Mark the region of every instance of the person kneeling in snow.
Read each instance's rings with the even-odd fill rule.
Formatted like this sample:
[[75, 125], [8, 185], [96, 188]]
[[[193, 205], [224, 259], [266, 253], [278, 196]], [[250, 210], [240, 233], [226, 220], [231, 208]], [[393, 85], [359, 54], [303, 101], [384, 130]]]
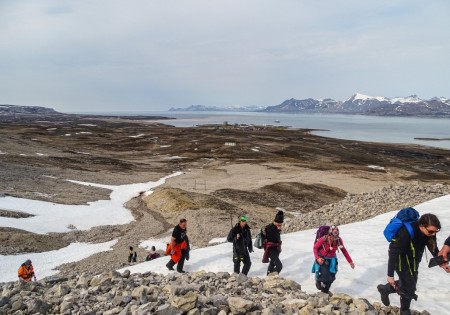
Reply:
[[33, 277], [34, 282], [35, 280], [36, 282], [36, 277], [35, 275], [33, 266], [31, 260], [27, 259], [19, 268], [18, 271], [19, 282], [20, 281], [30, 282]]
[[155, 246], [152, 246], [151, 249], [148, 254], [146, 258], [146, 261], [149, 261], [160, 257], [160, 254], [156, 252], [156, 250]]

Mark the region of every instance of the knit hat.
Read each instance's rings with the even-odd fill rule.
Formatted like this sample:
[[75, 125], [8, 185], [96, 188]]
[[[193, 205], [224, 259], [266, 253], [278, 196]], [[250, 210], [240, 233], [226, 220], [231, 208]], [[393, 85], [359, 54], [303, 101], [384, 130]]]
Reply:
[[281, 211], [278, 211], [277, 215], [276, 213], [275, 220], [273, 220], [277, 223], [283, 223], [284, 219], [284, 212], [280, 210]]

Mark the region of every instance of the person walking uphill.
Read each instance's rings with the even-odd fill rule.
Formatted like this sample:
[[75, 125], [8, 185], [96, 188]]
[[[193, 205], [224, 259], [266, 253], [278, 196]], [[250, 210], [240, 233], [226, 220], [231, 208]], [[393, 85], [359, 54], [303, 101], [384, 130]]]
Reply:
[[243, 215], [239, 217], [239, 222], [231, 229], [227, 238], [228, 242], [233, 242], [233, 250], [234, 272], [240, 274], [240, 266], [241, 262], [243, 263], [242, 274], [247, 275], [249, 271], [251, 266], [251, 262], [249, 252], [253, 252], [253, 247], [250, 227], [248, 226], [247, 221], [247, 217]]
[[[412, 299], [417, 300], [417, 295], [415, 294], [418, 277], [418, 269], [426, 246], [434, 257], [438, 255], [438, 250], [436, 240], [436, 233], [440, 231], [441, 225], [439, 220], [434, 214], [424, 214], [416, 221], [411, 223], [413, 234], [412, 238], [405, 225], [401, 227], [389, 246], [389, 255], [387, 273], [387, 284], [381, 284], [376, 287], [380, 293], [383, 304], [387, 306], [390, 305], [389, 294], [397, 292], [400, 296], [400, 314], [405, 315], [411, 314], [410, 307]], [[394, 272], [398, 274], [399, 281], [394, 281]]]
[[34, 268], [32, 264], [31, 260], [28, 259], [19, 267], [18, 272], [19, 281], [31, 282], [32, 277], [34, 281], [36, 281], [36, 277], [34, 272]]
[[171, 258], [165, 266], [170, 270], [174, 270], [174, 265], [177, 264], [177, 270], [180, 274], [185, 272], [183, 269], [185, 260], [189, 260], [189, 249], [190, 249], [188, 236], [187, 235], [187, 219], [181, 219], [178, 225], [174, 229], [172, 233], [171, 240], [166, 250], [166, 255], [170, 254]]
[[281, 230], [282, 224], [284, 220], [284, 215], [283, 211], [278, 211], [273, 222], [265, 227], [263, 232], [264, 236], [264, 253], [262, 262], [265, 263], [269, 262], [268, 270], [267, 271], [267, 275], [275, 271], [279, 274], [282, 270], [283, 266], [279, 258], [281, 251], [281, 247], [282, 243], [281, 238]]
[[335, 226], [331, 226], [327, 235], [325, 235], [316, 240], [313, 249], [315, 258], [315, 262], [313, 266], [313, 272], [316, 273], [316, 288], [324, 293], [328, 293], [332, 284], [335, 280], [338, 269], [338, 261], [336, 253], [337, 250], [341, 250], [344, 256], [353, 270], [355, 266], [347, 250], [344, 245], [343, 241], [339, 234], [339, 229]]

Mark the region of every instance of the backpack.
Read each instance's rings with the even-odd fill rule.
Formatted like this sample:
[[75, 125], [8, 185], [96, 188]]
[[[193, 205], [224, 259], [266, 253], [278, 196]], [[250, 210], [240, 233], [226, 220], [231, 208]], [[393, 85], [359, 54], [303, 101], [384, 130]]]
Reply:
[[326, 225], [323, 225], [318, 228], [316, 232], [316, 235], [314, 243], [315, 243], [321, 238], [329, 234], [330, 226]]
[[260, 229], [257, 234], [255, 239], [254, 246], [255, 248], [262, 249], [263, 247], [263, 242], [262, 229]]
[[407, 230], [412, 240], [414, 237], [414, 231], [410, 223], [417, 222], [420, 216], [418, 211], [411, 207], [410, 207], [399, 210], [395, 217], [390, 220], [385, 229], [383, 233], [388, 242], [391, 242], [395, 237], [400, 229], [404, 226]]

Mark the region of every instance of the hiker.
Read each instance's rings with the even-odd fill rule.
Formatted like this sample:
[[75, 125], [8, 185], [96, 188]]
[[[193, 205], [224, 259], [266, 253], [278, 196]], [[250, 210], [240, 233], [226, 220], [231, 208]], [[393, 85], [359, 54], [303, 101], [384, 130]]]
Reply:
[[[418, 269], [426, 246], [434, 257], [438, 255], [438, 250], [436, 240], [436, 233], [438, 233], [441, 227], [439, 219], [434, 214], [424, 214], [416, 221], [410, 223], [413, 232], [412, 237], [405, 224], [399, 229], [395, 237], [389, 245], [389, 255], [387, 273], [387, 284], [381, 284], [376, 287], [380, 293], [383, 304], [387, 306], [390, 305], [389, 294], [397, 292], [400, 296], [400, 315], [406, 315], [411, 314], [410, 307], [412, 299], [417, 300], [417, 295], [415, 294], [418, 277]], [[395, 281], [393, 272], [397, 273], [399, 280]]]
[[440, 266], [448, 273], [450, 273], [450, 266], [448, 260], [448, 256], [450, 253], [450, 235], [446, 240], [444, 245], [440, 251], [439, 251], [438, 255], [443, 256], [446, 263], [443, 265]]
[[284, 221], [284, 215], [283, 211], [278, 211], [273, 222], [265, 227], [263, 231], [264, 235], [264, 253], [262, 262], [265, 263], [269, 262], [268, 270], [267, 271], [267, 275], [275, 271], [279, 274], [282, 270], [283, 266], [279, 258], [281, 251], [281, 247], [282, 243], [280, 234], [283, 221]]
[[240, 273], [240, 265], [242, 261], [243, 263], [242, 274], [247, 275], [249, 271], [251, 266], [251, 262], [249, 252], [253, 252], [253, 247], [250, 228], [247, 223], [247, 217], [243, 215], [239, 217], [239, 222], [231, 229], [227, 238], [228, 242], [233, 242], [233, 250], [234, 272], [238, 274]]
[[313, 248], [315, 258], [315, 262], [313, 268], [313, 272], [316, 273], [316, 288], [324, 293], [329, 293], [329, 289], [336, 278], [336, 274], [338, 270], [338, 261], [336, 251], [341, 250], [341, 251], [353, 270], [355, 266], [347, 250], [339, 233], [339, 228], [336, 226], [331, 226], [328, 231], [324, 236], [317, 239]]
[[177, 264], [177, 270], [180, 274], [185, 272], [183, 269], [185, 260], [189, 260], [189, 251], [190, 249], [186, 226], [187, 226], [187, 219], [181, 219], [178, 225], [174, 227], [172, 234], [170, 243], [168, 245], [166, 251], [166, 255], [170, 254], [171, 258], [165, 266], [170, 270], [174, 270], [174, 265]]
[[28, 259], [19, 267], [18, 272], [19, 281], [31, 282], [32, 277], [34, 281], [37, 281], [36, 278], [34, 271], [34, 268], [30, 259]]
[[156, 252], [156, 250], [155, 246], [152, 246], [151, 249], [148, 254], [146, 258], [146, 261], [149, 261], [160, 257], [160, 254]]
[[137, 260], [137, 255], [136, 250], [135, 252], [132, 246], [130, 246], [129, 249], [128, 261], [129, 263], [134, 262], [138, 261]]

